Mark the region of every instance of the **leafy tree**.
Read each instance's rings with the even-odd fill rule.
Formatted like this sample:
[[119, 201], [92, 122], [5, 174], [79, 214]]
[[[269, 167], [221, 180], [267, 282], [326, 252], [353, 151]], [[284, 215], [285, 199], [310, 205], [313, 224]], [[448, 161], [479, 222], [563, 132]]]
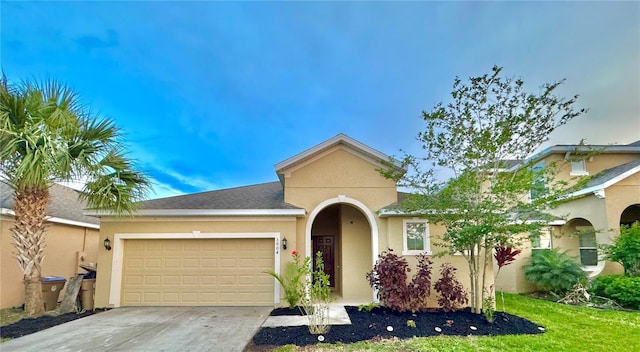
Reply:
[[[438, 244], [449, 249], [449, 253], [461, 252], [468, 263], [470, 273], [471, 305], [473, 312], [480, 313], [487, 269], [492, 262], [492, 249], [497, 246], [513, 244], [513, 235], [539, 229], [548, 219], [544, 212], [556, 199], [564, 184], [552, 181], [558, 166], [551, 164], [539, 167], [526, 162], [527, 158], [545, 142], [552, 131], [583, 113], [585, 109], [573, 110], [577, 95], [567, 101], [553, 94], [563, 81], [543, 85], [539, 93], [525, 93], [522, 79], [505, 78], [501, 76], [502, 67], [493, 67], [492, 73], [470, 78], [467, 84], [455, 78], [449, 104], [438, 103], [430, 112], [425, 111], [421, 114], [425, 124], [424, 131], [417, 134], [425, 154], [419, 156], [405, 155], [404, 161], [411, 170], [405, 176], [382, 170], [383, 175], [398, 180], [400, 184], [413, 190], [415, 194], [407, 198], [400, 206], [406, 211], [421, 214], [429, 220], [446, 226], [446, 232]], [[443, 171], [453, 177], [443, 182], [437, 173]], [[425, 163], [431, 167], [423, 171]]]
[[80, 197], [92, 208], [110, 210], [117, 214], [132, 214], [135, 210], [135, 202], [144, 198], [149, 186], [149, 180], [143, 173], [135, 171], [132, 161], [124, 156], [120, 131], [111, 120], [94, 115], [80, 101], [77, 93], [66, 86], [54, 81], [38, 82], [25, 82], [19, 85], [9, 85], [5, 77], [0, 88], [0, 175], [5, 183], [14, 190], [15, 210], [15, 225], [10, 229], [14, 241], [18, 263], [24, 276], [25, 292], [25, 313], [27, 317], [41, 316], [44, 312], [41, 291], [41, 267], [44, 257], [46, 226], [46, 208], [50, 200], [49, 189], [55, 181], [87, 180]]
[[630, 276], [640, 276], [640, 223], [636, 221], [630, 226], [621, 225], [620, 230], [620, 234], [616, 239], [614, 244], [606, 248], [605, 251], [608, 259], [619, 263], [623, 266], [625, 275]]

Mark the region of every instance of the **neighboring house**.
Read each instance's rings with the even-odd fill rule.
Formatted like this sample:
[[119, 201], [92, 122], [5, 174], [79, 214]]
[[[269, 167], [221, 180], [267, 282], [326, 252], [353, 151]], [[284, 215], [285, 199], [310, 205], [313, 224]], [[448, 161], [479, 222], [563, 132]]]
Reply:
[[[94, 217], [89, 217], [83, 214], [85, 206], [78, 198], [78, 191], [61, 185], [54, 184], [50, 190], [51, 201], [47, 209], [48, 221], [45, 243], [46, 247], [42, 268], [42, 276], [59, 276], [68, 279], [76, 274], [86, 272], [78, 266], [97, 262], [99, 232], [99, 221]], [[1, 265], [0, 272], [0, 308], [19, 306], [24, 303], [24, 292], [23, 275], [16, 259], [14, 243], [10, 229], [14, 225], [13, 198], [13, 190], [5, 184], [0, 181], [0, 233], [1, 237], [0, 246]]]
[[626, 145], [556, 145], [545, 150], [533, 157], [535, 165], [553, 162], [562, 165], [556, 178], [574, 184], [578, 179], [588, 177], [587, 182], [571, 192], [569, 196], [552, 213], [560, 218], [552, 223], [549, 227], [525, 240], [523, 252], [514, 263], [502, 269], [496, 282], [496, 289], [511, 292], [530, 292], [537, 289], [524, 278], [522, 266], [529, 262], [532, 250], [540, 250], [556, 248], [574, 257], [579, 261], [590, 278], [607, 274], [622, 273], [622, 268], [619, 264], [606, 261], [598, 250], [598, 245], [611, 244], [618, 235], [621, 224], [627, 225], [640, 220], [640, 141]]
[[[278, 181], [261, 184], [146, 201], [137, 215], [130, 218], [116, 218], [107, 213], [92, 213], [101, 217], [100, 239], [109, 239], [111, 249], [101, 246], [96, 287], [96, 307], [117, 307], [121, 306], [276, 305], [281, 304], [281, 290], [278, 282], [264, 272], [272, 270], [280, 273], [294, 249], [304, 257], [322, 251], [334, 296], [339, 302], [364, 303], [374, 301], [374, 293], [364, 276], [371, 269], [380, 252], [391, 248], [414, 263], [416, 254], [437, 252], [430, 242], [431, 237], [443, 234], [443, 229], [422, 219], [404, 216], [385, 209], [396, 204], [400, 195], [394, 181], [383, 177], [378, 171], [390, 157], [342, 134], [332, 138], [275, 165]], [[468, 268], [462, 255], [434, 259], [433, 280], [437, 280], [441, 263], [450, 262], [458, 268], [458, 279], [464, 283], [468, 282]], [[398, 161], [390, 166], [404, 173]], [[433, 292], [430, 303], [436, 307], [436, 298]]]

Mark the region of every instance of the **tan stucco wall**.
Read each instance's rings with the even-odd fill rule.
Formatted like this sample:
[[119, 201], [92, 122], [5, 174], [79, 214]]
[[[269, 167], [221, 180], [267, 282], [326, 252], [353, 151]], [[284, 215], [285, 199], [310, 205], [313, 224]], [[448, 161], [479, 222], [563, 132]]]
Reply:
[[612, 230], [611, 235], [614, 239], [619, 233], [619, 221], [624, 210], [628, 207], [635, 204], [640, 204], [640, 172], [627, 178], [605, 189], [605, 195], [607, 211], [607, 221], [609, 225], [608, 229]]
[[[516, 236], [517, 240], [515, 242], [519, 244], [518, 248], [521, 252], [512, 263], [503, 267], [499, 272], [495, 281], [496, 291], [501, 291], [515, 293], [524, 293], [536, 291], [536, 287], [525, 279], [523, 269], [522, 267], [530, 262], [532, 251], [532, 246], [527, 234], [521, 234]], [[497, 270], [497, 266], [494, 259], [495, 270]]]
[[[113, 244], [114, 234], [151, 233], [191, 233], [196, 230], [205, 233], [280, 233], [281, 237], [286, 237], [288, 241], [287, 250], [280, 251], [281, 270], [286, 262], [291, 260], [291, 250], [298, 248], [295, 232], [296, 218], [255, 217], [217, 218], [191, 218], [187, 217], [181, 218], [177, 217], [171, 218], [150, 218], [138, 217], [133, 219], [121, 219], [115, 223], [112, 219], [104, 219], [101, 223], [100, 239], [102, 240], [106, 237], [110, 238]], [[101, 246], [98, 259], [99, 267], [96, 284], [96, 307], [109, 307], [109, 293], [111, 282], [112, 260], [113, 250], [107, 251]]]
[[371, 235], [371, 230], [368, 221], [360, 211], [350, 206], [342, 206], [341, 227], [342, 227], [341, 240], [341, 246], [342, 250], [340, 256], [342, 265], [338, 270], [342, 272], [342, 288], [341, 295], [344, 300], [351, 301], [360, 301], [369, 302], [373, 300], [372, 291], [365, 277], [366, 273], [371, 270], [372, 266]]
[[[604, 154], [599, 154], [585, 160], [585, 167], [589, 176], [593, 176], [602, 171], [640, 158], [639, 154], [624, 154], [602, 153]], [[581, 177], [570, 175], [571, 169], [570, 163], [564, 160], [565, 154], [552, 154], [543, 159], [546, 165], [554, 161], [559, 168], [555, 179], [573, 183]]]
[[[382, 177], [376, 169], [382, 166], [364, 159], [340, 147], [335, 147], [304, 163], [282, 170], [285, 175], [285, 201], [306, 209], [309, 214], [319, 207], [321, 203], [342, 196], [362, 203], [370, 214], [374, 214], [379, 209], [397, 201], [397, 189], [394, 181]], [[373, 300], [372, 291], [365, 278], [365, 274], [372, 268], [373, 261], [371, 237], [371, 225], [361, 210], [349, 204], [343, 204], [341, 208], [340, 223], [341, 235], [336, 247], [336, 289], [342, 300], [368, 302]], [[309, 217], [299, 219], [297, 226], [297, 242], [301, 244], [297, 249], [303, 253]], [[375, 216], [376, 225], [379, 230], [379, 249], [386, 244], [385, 221]]]
[[[575, 226], [593, 226], [596, 231], [596, 239], [599, 244], [611, 244], [619, 234], [619, 222], [623, 211], [631, 205], [640, 203], [640, 174], [635, 174], [605, 189], [605, 198], [601, 199], [592, 194], [566, 202], [552, 212], [568, 220], [567, 226], [555, 227], [552, 242], [553, 247], [565, 252], [572, 257], [579, 258], [579, 240], [574, 234], [576, 230]], [[522, 253], [515, 262], [501, 270], [500, 275], [496, 281], [496, 287], [507, 292], [516, 292], [520, 293], [534, 291], [535, 287], [527, 282], [522, 271], [522, 266], [530, 262], [531, 246], [529, 240], [523, 240]], [[605, 261], [603, 270], [597, 275], [621, 274], [623, 270], [621, 264]]]
[[594, 156], [591, 160], [587, 160], [585, 164], [587, 171], [590, 175], [594, 175], [604, 170], [620, 165], [624, 164], [631, 161], [639, 159], [640, 155], [636, 154], [621, 154], [607, 153], [603, 153]]
[[[445, 233], [445, 226], [434, 224], [430, 224], [429, 230], [430, 234], [431, 249], [433, 254], [429, 257], [433, 261], [432, 270], [432, 286], [440, 278], [441, 265], [445, 263], [450, 263], [457, 269], [456, 274], [456, 278], [462, 283], [465, 290], [470, 294], [470, 287], [469, 266], [463, 255], [445, 255], [437, 258], [436, 254], [447, 251], [442, 247], [438, 247], [437, 243], [442, 243], [442, 237]], [[387, 232], [385, 237], [386, 245], [379, 248], [383, 250], [393, 249], [393, 252], [398, 255], [402, 255], [403, 243], [403, 219], [415, 219], [417, 218], [389, 217], [387, 220]], [[493, 266], [489, 263], [486, 274], [486, 282], [485, 289], [488, 291], [493, 283]], [[439, 307], [437, 303], [437, 293], [432, 287], [432, 291], [428, 301], [429, 306], [435, 308]], [[416, 257], [412, 255], [405, 256], [413, 271], [409, 273], [410, 279], [415, 272]], [[479, 279], [482, 280], [482, 275]]]
[[[42, 267], [42, 276], [59, 276], [64, 277], [68, 280], [76, 274], [85, 272], [78, 267], [79, 253], [85, 257], [84, 263], [96, 263], [98, 258], [98, 245], [99, 239], [98, 230], [55, 223], [51, 223], [47, 230], [45, 254]], [[11, 234], [9, 230], [13, 223], [13, 219], [3, 216], [0, 220], [0, 233], [2, 237], [0, 243], [1, 266], [0, 271], [0, 308], [4, 308], [18, 306], [24, 304], [24, 292], [23, 277], [15, 257], [15, 251]], [[64, 291], [60, 294], [60, 299], [64, 296]]]
[[[116, 233], [188, 233], [195, 231], [208, 233], [277, 232], [288, 239], [288, 249], [281, 252], [281, 268], [291, 258], [290, 251], [295, 250], [303, 256], [310, 256], [306, 249], [306, 239], [311, 237], [311, 218], [323, 222], [322, 210], [338, 204], [337, 227], [325, 223], [318, 231], [337, 232], [335, 250], [336, 284], [335, 293], [342, 302], [364, 303], [373, 301], [373, 292], [366, 281], [365, 274], [370, 271], [378, 253], [392, 246], [402, 252], [402, 218], [379, 218], [375, 213], [380, 209], [397, 201], [397, 191], [395, 182], [381, 176], [376, 169], [382, 166], [375, 161], [363, 158], [339, 145], [279, 171], [283, 176], [286, 202], [305, 209], [306, 216], [284, 220], [276, 217], [240, 217], [231, 218], [209, 217], [194, 218], [182, 217], [165, 218], [139, 217], [131, 219], [103, 219], [100, 239], [108, 236], [111, 240]], [[100, 269], [98, 273], [96, 300], [96, 307], [109, 307], [109, 291], [111, 283], [111, 264], [113, 252], [101, 248], [99, 258]], [[458, 268], [457, 278], [469, 289], [468, 265], [462, 256], [446, 256], [442, 258], [434, 258], [433, 283], [439, 278], [440, 264], [448, 261]], [[378, 252], [373, 253], [374, 228], [378, 229]], [[444, 228], [432, 225], [431, 236], [442, 235]], [[432, 307], [436, 307], [437, 296], [434, 291], [431, 296]], [[415, 256], [406, 256], [414, 265]], [[492, 278], [492, 268], [488, 267], [488, 277]], [[491, 278], [486, 287], [492, 284]]]
[[397, 194], [395, 182], [381, 176], [376, 170], [378, 166], [360, 158], [345, 150], [338, 148], [327, 152], [323, 157], [312, 162], [295, 168], [291, 171], [284, 170], [290, 176], [285, 176], [285, 201], [306, 209], [310, 211], [322, 201], [342, 195], [357, 199], [374, 211], [397, 201]]

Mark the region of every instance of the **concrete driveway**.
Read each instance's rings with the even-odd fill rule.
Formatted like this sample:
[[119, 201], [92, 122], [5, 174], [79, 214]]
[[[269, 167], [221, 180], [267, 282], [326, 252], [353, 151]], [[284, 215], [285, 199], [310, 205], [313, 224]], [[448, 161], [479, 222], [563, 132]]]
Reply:
[[114, 309], [70, 322], [36, 333], [2, 343], [0, 347], [1, 352], [20, 351], [203, 351], [242, 351], [246, 345], [268, 316], [272, 307], [128, 307]]

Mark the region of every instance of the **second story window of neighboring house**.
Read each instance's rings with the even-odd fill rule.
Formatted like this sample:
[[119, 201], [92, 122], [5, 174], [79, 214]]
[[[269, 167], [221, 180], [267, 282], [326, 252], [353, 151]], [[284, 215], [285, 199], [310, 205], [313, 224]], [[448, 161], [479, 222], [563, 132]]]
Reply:
[[530, 194], [530, 198], [533, 200], [538, 198], [546, 193], [546, 185], [544, 173], [544, 162], [540, 162], [532, 166], [533, 178]]
[[598, 265], [598, 254], [596, 238], [595, 232], [592, 227], [588, 226], [576, 226], [576, 230], [578, 231], [579, 248], [580, 254], [580, 261], [582, 265], [586, 267]]
[[570, 175], [573, 176], [579, 176], [588, 175], [588, 173], [586, 169], [585, 161], [584, 159], [580, 159], [578, 160], [574, 160], [570, 161], [571, 166], [571, 170]]
[[530, 238], [532, 245], [532, 249], [534, 250], [547, 249], [551, 249], [552, 244], [551, 237], [551, 230], [548, 228], [542, 228], [537, 231], [531, 233], [529, 238]]

